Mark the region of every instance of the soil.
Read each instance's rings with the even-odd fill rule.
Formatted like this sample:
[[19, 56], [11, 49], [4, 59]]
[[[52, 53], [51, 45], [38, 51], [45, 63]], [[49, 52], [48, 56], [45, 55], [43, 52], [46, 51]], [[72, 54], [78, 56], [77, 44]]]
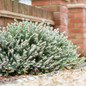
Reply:
[[14, 76], [2, 77], [0, 77], [0, 82], [4, 82], [2, 83], [6, 82], [10, 82], [18, 79], [25, 78], [26, 76], [30, 76], [29, 77], [34, 75], [16, 75]]

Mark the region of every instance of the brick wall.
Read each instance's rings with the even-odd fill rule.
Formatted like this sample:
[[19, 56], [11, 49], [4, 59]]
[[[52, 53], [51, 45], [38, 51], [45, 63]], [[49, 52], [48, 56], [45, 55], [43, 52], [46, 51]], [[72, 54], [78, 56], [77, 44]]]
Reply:
[[85, 3], [86, 5], [86, 0], [70, 0], [70, 3], [73, 4], [81, 3]]
[[65, 0], [32, 0], [32, 5], [37, 7], [41, 7], [40, 8], [48, 10], [53, 12], [53, 19], [55, 23], [55, 24], [54, 28], [57, 29], [55, 28], [60, 28], [61, 33], [62, 32], [65, 31], [69, 31], [67, 30], [68, 28], [68, 24], [67, 19], [68, 21], [68, 16], [67, 11], [68, 13], [67, 5], [67, 1]]
[[78, 51], [82, 53], [82, 55], [86, 55], [86, 13], [85, 4], [80, 4], [79, 2], [76, 4], [69, 4], [68, 7], [69, 7], [68, 14], [68, 31], [69, 39], [71, 39], [73, 43], [79, 46], [80, 48]]
[[73, 41], [72, 42], [80, 47], [81, 48], [77, 51], [82, 53], [82, 55], [86, 55], [85, 52], [86, 54], [86, 43], [85, 45], [86, 41], [86, 36], [85, 32], [86, 34], [85, 28], [86, 30], [86, 23], [85, 25], [86, 21], [86, 17], [85, 19], [86, 15], [85, 17], [86, 12], [85, 8], [83, 6], [84, 3], [85, 5], [86, 1], [86, 0], [68, 0], [70, 1], [69, 5], [70, 3], [70, 6], [67, 4], [68, 2], [64, 0], [32, 0], [32, 5], [37, 7], [41, 7], [40, 8], [48, 10], [53, 12], [53, 19], [55, 23], [54, 29], [55, 28], [60, 28], [61, 33], [63, 31], [69, 32], [68, 33], [69, 39]]
[[66, 35], [68, 35], [70, 40], [72, 40], [72, 42], [80, 47], [80, 49], [78, 51], [82, 53], [82, 55], [86, 55], [86, 8], [85, 3], [86, 5], [86, 0], [70, 0], [70, 2], [69, 5], [67, 1], [69, 1], [69, 0], [32, 0], [32, 5], [34, 6], [30, 6], [23, 4], [17, 2], [19, 1], [15, 0], [0, 0], [0, 26], [2, 27], [7, 26], [7, 22], [8, 23], [14, 22], [14, 18], [15, 18], [19, 20], [23, 19], [21, 18], [29, 19], [29, 20], [34, 22], [35, 21], [42, 22], [43, 18], [45, 21], [45, 23], [50, 23], [55, 29], [59, 27], [61, 32], [65, 31], [69, 34]]

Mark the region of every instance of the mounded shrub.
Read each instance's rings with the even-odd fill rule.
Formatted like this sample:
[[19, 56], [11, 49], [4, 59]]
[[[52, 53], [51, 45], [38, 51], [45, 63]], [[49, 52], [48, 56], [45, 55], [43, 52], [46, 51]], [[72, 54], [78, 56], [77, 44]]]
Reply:
[[[58, 69], [62, 69], [63, 66], [68, 68], [69, 69], [76, 66], [77, 65], [82, 63], [85, 59], [84, 57], [80, 58], [79, 59], [79, 54], [77, 54], [77, 48], [75, 44], [74, 46], [72, 42], [68, 40], [66, 36], [64, 36], [64, 33], [59, 34], [59, 30], [55, 29], [53, 31], [53, 28], [48, 25], [44, 24], [45, 23], [40, 23], [36, 22], [34, 23], [22, 20], [24, 21], [20, 22], [16, 21], [10, 25], [9, 23], [8, 26], [2, 29], [4, 30], [0, 32], [0, 67], [0, 73], [4, 75], [17, 74], [22, 74], [26, 73], [30, 74], [38, 72], [39, 74], [40, 72], [43, 73], [50, 72], [60, 70]], [[8, 28], [7, 29], [7, 30], [4, 29]]]

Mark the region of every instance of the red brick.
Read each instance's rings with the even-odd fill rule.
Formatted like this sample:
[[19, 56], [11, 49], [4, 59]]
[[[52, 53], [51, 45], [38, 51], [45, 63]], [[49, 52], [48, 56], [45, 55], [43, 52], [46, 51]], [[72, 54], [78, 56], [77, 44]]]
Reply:
[[42, 7], [44, 9], [55, 12], [58, 11], [64, 12], [67, 13], [68, 11], [68, 10], [66, 6], [58, 5], [51, 5]]
[[83, 27], [86, 28], [86, 23], [85, 24], [84, 22]]
[[83, 16], [84, 22], [86, 22], [86, 18], [84, 17]]
[[61, 25], [60, 19], [56, 20], [54, 20], [56, 26], [57, 25]]
[[[56, 10], [64, 13], [67, 13], [68, 11], [67, 7], [65, 6], [59, 5], [55, 5], [58, 7], [58, 10]], [[52, 4], [52, 6], [53, 6], [53, 5]]]
[[83, 19], [86, 24], [86, 20], [84, 16], [84, 19]]
[[55, 21], [55, 25], [58, 25], [67, 26], [67, 23], [66, 19], [61, 19], [63, 20], [59, 19], [57, 20], [53, 20]]
[[69, 30], [70, 28], [74, 28], [75, 26], [75, 24], [73, 23], [69, 23], [68, 26]]
[[75, 39], [76, 38], [75, 34], [68, 34], [68, 39]]
[[83, 33], [85, 31], [82, 29], [69, 29], [69, 34], [72, 33]]
[[67, 19], [67, 13], [55, 12], [53, 13], [54, 19], [55, 20], [59, 19], [57, 18], [63, 19], [65, 19], [63, 18]]
[[79, 8], [77, 9], [73, 8], [69, 8], [69, 13], [82, 13], [83, 12], [83, 8]]
[[76, 13], [75, 15], [76, 19], [78, 17], [80, 17], [78, 18], [83, 17], [83, 13]]
[[65, 6], [63, 6], [61, 10], [63, 12], [67, 13], [68, 12], [68, 8]]
[[71, 23], [83, 23], [83, 18], [73, 18], [68, 21]]
[[66, 26], [68, 25], [67, 18], [66, 20], [65, 18], [61, 20], [61, 25]]
[[66, 6], [58, 5], [59, 7], [59, 11], [65, 13], [69, 12], [68, 11], [67, 7]]
[[67, 2], [63, 0], [51, 0], [51, 4], [54, 5], [58, 5], [56, 4], [60, 5], [67, 6]]
[[59, 28], [60, 30], [60, 26], [59, 25], [55, 25], [54, 28], [55, 29]]
[[55, 12], [59, 11], [67, 13], [68, 11], [66, 6], [54, 5], [50, 5], [48, 6], [44, 6], [40, 8], [44, 9]]
[[86, 17], [86, 8], [83, 13], [83, 16]]
[[55, 12], [60, 11], [60, 7], [57, 5], [58, 6], [52, 5], [48, 6], [41, 7], [44, 9]]
[[86, 3], [86, 0], [81, 0], [78, 2], [82, 3]]
[[70, 33], [69, 35], [69, 39], [84, 39], [84, 35], [80, 33]]
[[65, 26], [60, 26], [62, 25], [58, 26], [60, 25], [54, 27], [55, 29], [59, 28], [60, 32], [67, 31], [67, 27]]
[[3, 28], [3, 27], [1, 27], [0, 29], [2, 32]]
[[32, 6], [38, 6], [49, 5], [50, 3], [50, 1], [48, 0], [41, 0], [43, 1], [39, 0], [41, 1], [32, 1]]
[[80, 47], [77, 51], [77, 53], [81, 54], [81, 56], [85, 56], [86, 54], [85, 53], [86, 51], [84, 49], [84, 45], [82, 44], [77, 44], [78, 47]]
[[[57, 25], [59, 26], [54, 26], [54, 29], [59, 29], [60, 33], [66, 31], [66, 32], [68, 31], [66, 26], [63, 26], [59, 25], [61, 26]], [[68, 34], [66, 33], [65, 36], [68, 36]]]
[[86, 37], [84, 40], [84, 46], [85, 56], [86, 54]]
[[75, 13], [68, 13], [68, 18], [74, 18], [75, 17]]
[[[66, 13], [60, 13], [61, 20], [62, 19], [67, 19], [68, 18], [68, 14]], [[67, 22], [68, 22], [68, 21], [67, 20]]]
[[85, 43], [86, 41], [86, 33], [83, 34], [83, 35], [85, 39]]
[[67, 27], [65, 26], [60, 26], [60, 32], [62, 32], [66, 31], [67, 33]]
[[78, 34], [77, 33], [76, 38], [81, 39], [85, 38], [84, 37], [83, 34]]
[[57, 19], [60, 18], [61, 14], [60, 16], [60, 12], [55, 12], [53, 13], [54, 19], [55, 20]]
[[75, 24], [75, 28], [83, 28], [83, 23], [78, 23], [80, 24], [76, 23]]
[[86, 17], [86, 11], [83, 15], [83, 17]]
[[75, 39], [71, 41], [75, 44], [83, 44], [84, 40], [82, 39]]
[[84, 49], [84, 45], [82, 44], [78, 44], [76, 45], [80, 47], [79, 50], [82, 49]]

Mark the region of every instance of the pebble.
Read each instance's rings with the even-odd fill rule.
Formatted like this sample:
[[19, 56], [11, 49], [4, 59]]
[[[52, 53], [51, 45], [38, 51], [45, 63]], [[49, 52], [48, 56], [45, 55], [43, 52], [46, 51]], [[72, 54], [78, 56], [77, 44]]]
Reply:
[[34, 77], [29, 77], [29, 80], [34, 80], [36, 78]]
[[[14, 84], [18, 84], [18, 85], [15, 86], [20, 86], [22, 85], [19, 85], [19, 83], [23, 83], [23, 85], [22, 86], [51, 86], [55, 85], [53, 86], [57, 86], [58, 83], [58, 86], [70, 86], [68, 85], [73, 86], [86, 86], [85, 84], [86, 82], [86, 67], [84, 67], [84, 68], [73, 70], [62, 71], [49, 73], [41, 75], [31, 76], [26, 76], [20, 79], [14, 80], [16, 82]], [[13, 86], [15, 85], [12, 85], [14, 81], [11, 81], [11, 83], [12, 83], [11, 85], [10, 82], [8, 82], [7, 81], [8, 84], [7, 85], [4, 83], [0, 83], [0, 86]], [[35, 84], [30, 84], [33, 83]], [[80, 70], [82, 69], [82, 71]], [[53, 85], [51, 84], [53, 83]]]

